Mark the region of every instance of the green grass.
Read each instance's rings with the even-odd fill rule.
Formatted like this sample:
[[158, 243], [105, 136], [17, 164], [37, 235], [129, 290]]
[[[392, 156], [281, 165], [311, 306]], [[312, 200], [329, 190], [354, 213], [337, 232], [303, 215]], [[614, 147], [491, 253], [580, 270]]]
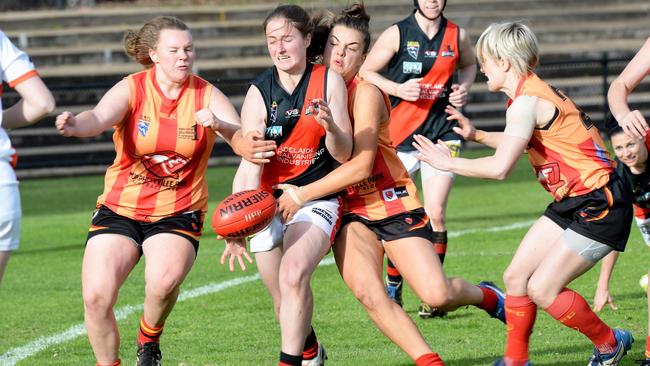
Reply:
[[[38, 338], [55, 335], [83, 322], [80, 271], [85, 236], [96, 197], [102, 188], [102, 177], [81, 177], [68, 179], [34, 180], [21, 183], [24, 215], [21, 247], [11, 258], [0, 292], [0, 357], [11, 349], [28, 344]], [[271, 309], [271, 302], [260, 281], [256, 280], [221, 291], [179, 302], [168, 320], [162, 342], [165, 365], [274, 365], [279, 351], [279, 330]], [[460, 276], [475, 282], [486, 279], [502, 284], [501, 276], [526, 228], [487, 233], [481, 230], [534, 220], [541, 214], [551, 198], [536, 182], [527, 162], [523, 157], [513, 175], [502, 183], [457, 177], [448, 206], [448, 226], [450, 233], [476, 231], [451, 238], [445, 269], [449, 275]], [[412, 365], [410, 359], [377, 330], [342, 282], [335, 267], [329, 265], [318, 268], [312, 281], [315, 297], [314, 323], [320, 339], [327, 346], [330, 356], [329, 365]], [[415, 320], [425, 337], [448, 364], [465, 366], [488, 365], [504, 351], [505, 329], [501, 322], [488, 318], [483, 311], [472, 308], [458, 310], [446, 319], [422, 320], [417, 317], [417, 299], [406, 289], [404, 307]], [[622, 364], [631, 366], [643, 353], [647, 323], [646, 296], [638, 285], [638, 278], [647, 271], [650, 253], [643, 244], [637, 229], [633, 228], [626, 254], [621, 256], [612, 283], [611, 291], [619, 307], [618, 311], [607, 310], [601, 315], [608, 324], [632, 330], [637, 339], [631, 354]], [[541, 310], [534, 331], [531, 352], [534, 365], [585, 365], [591, 351], [590, 342], [578, 332], [564, 328]], [[245, 272], [232, 273], [218, 263], [224, 243], [217, 241], [210, 227], [206, 229], [197, 261], [183, 286], [184, 291], [255, 274], [254, 267]], [[22, 361], [18, 365], [93, 365], [94, 359], [85, 334], [63, 343], [53, 345]], [[143, 299], [143, 267], [140, 263], [121, 290], [116, 308], [141, 304]], [[122, 339], [121, 356], [127, 365], [133, 364], [136, 331], [141, 311], [135, 311], [119, 323]], [[234, 168], [217, 168], [208, 171], [211, 195], [210, 210], [228, 193]], [[592, 301], [597, 276], [597, 267], [570, 286]]]

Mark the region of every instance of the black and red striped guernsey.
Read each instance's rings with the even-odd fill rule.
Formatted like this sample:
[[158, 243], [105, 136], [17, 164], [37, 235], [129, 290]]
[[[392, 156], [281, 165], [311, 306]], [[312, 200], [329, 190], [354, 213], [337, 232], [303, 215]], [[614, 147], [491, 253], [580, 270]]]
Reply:
[[273, 185], [279, 183], [286, 183], [301, 186], [311, 183], [327, 175], [335, 167], [335, 161], [328, 151], [325, 145], [326, 132], [307, 111], [311, 100], [316, 98], [325, 99], [328, 68], [321, 65], [308, 64], [302, 78], [292, 93], [287, 93], [281, 86], [274, 66], [265, 71], [256, 79], [252, 83], [262, 94], [267, 115], [266, 119], [265, 138], [276, 142], [277, 147], [275, 156], [271, 158], [271, 162], [266, 164], [263, 169], [261, 187], [270, 190]]
[[441, 19], [440, 29], [433, 38], [429, 39], [418, 25], [414, 13], [405, 19], [397, 23], [400, 35], [400, 42], [398, 51], [389, 62], [387, 71], [389, 79], [401, 84], [411, 79], [422, 77], [420, 97], [417, 101], [411, 102], [391, 96], [391, 113], [390, 136], [398, 151], [410, 151], [414, 149], [411, 144], [413, 141], [412, 134], [421, 134], [431, 139], [435, 139], [439, 136], [431, 136], [430, 132], [434, 131], [433, 126], [440, 123], [448, 124], [444, 110], [448, 103], [448, 96], [453, 79], [453, 75], [460, 58], [460, 28], [454, 23], [443, 17]]

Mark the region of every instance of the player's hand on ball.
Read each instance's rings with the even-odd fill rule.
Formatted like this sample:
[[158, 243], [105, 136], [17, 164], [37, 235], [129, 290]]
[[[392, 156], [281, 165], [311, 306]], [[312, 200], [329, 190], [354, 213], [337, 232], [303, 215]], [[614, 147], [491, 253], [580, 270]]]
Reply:
[[216, 131], [219, 127], [219, 121], [212, 111], [208, 108], [203, 108], [195, 113], [195, 119], [197, 123], [206, 128], [210, 128]]
[[252, 265], [253, 261], [248, 252], [246, 245], [246, 239], [242, 238], [234, 239], [230, 238], [226, 240], [226, 244], [220, 261], [221, 265], [225, 264], [226, 260], [228, 260], [229, 266], [229, 270], [234, 273], [235, 269], [235, 261], [236, 259], [242, 271], [247, 269], [244, 258]]
[[55, 126], [58, 132], [62, 135], [68, 137], [73, 136], [76, 125], [76, 119], [74, 114], [68, 111], [64, 111], [56, 117]]
[[298, 210], [302, 207], [303, 201], [300, 195], [300, 188], [294, 185], [288, 184], [279, 184], [272, 187], [275, 189], [280, 189], [284, 192], [278, 199], [278, 211], [280, 214], [281, 219], [284, 224], [290, 221]]

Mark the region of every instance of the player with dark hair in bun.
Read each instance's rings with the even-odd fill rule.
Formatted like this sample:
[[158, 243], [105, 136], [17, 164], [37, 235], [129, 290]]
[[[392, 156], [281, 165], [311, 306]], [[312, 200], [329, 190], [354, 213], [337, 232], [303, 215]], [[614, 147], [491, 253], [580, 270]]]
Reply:
[[[272, 191], [274, 186], [281, 183], [303, 185], [324, 177], [339, 164], [347, 161], [352, 150], [352, 140], [350, 122], [346, 109], [347, 95], [344, 82], [340, 75], [321, 65], [312, 64], [322, 52], [312, 37], [317, 18], [313, 18], [298, 5], [280, 5], [269, 14], [263, 24], [268, 49], [273, 65], [252, 82], [244, 101], [241, 112], [243, 132], [257, 131], [277, 144], [275, 155], [264, 165], [242, 160], [233, 182], [233, 192], [261, 188]], [[281, 339], [280, 365], [323, 365], [325, 357], [323, 347], [318, 343], [311, 323], [313, 307], [313, 296], [309, 281], [319, 262], [329, 251], [340, 222], [340, 199], [337, 191], [330, 195], [306, 204], [290, 221], [277, 215], [268, 227], [257, 234], [250, 241], [250, 250], [254, 252], [260, 275], [273, 300], [275, 311], [280, 323]], [[233, 271], [235, 258], [245, 268], [242, 256], [251, 262], [244, 239], [227, 239], [221, 263], [228, 259]], [[296, 191], [289, 190], [284, 195], [296, 198]]]
[[[455, 121], [447, 119], [446, 106], [450, 104], [459, 108], [465, 105], [469, 90], [474, 81], [477, 68], [468, 33], [442, 14], [448, 0], [414, 0], [414, 12], [403, 20], [389, 27], [380, 35], [361, 68], [360, 75], [366, 80], [373, 83], [390, 96], [391, 109], [390, 139], [398, 151], [398, 155], [413, 180], [419, 170], [423, 189], [425, 211], [431, 219], [434, 247], [443, 264], [448, 243], [445, 219], [446, 206], [454, 178], [453, 173], [440, 171], [420, 162], [416, 157], [417, 152], [411, 144], [415, 134], [422, 134], [434, 141], [441, 140], [447, 144], [455, 156], [459, 154], [463, 138], [452, 129], [457, 125]], [[387, 265], [386, 289], [393, 300], [401, 305], [402, 277], [389, 258]], [[419, 317], [426, 318], [445, 315], [431, 308], [424, 302], [420, 302]], [[387, 68], [387, 76], [380, 74], [383, 68]], [[454, 82], [455, 71], [458, 71], [458, 81]]]
[[369, 19], [362, 4], [353, 4], [331, 20], [327, 27], [320, 28], [327, 36], [317, 38], [326, 41], [323, 58], [325, 65], [342, 75], [348, 90], [348, 112], [354, 127], [354, 147], [351, 159], [320, 180], [304, 185], [282, 184], [278, 187], [295, 194], [279, 197], [279, 209], [285, 220], [290, 220], [305, 206], [335, 192], [345, 190], [342, 225], [333, 247], [335, 257], [341, 276], [380, 330], [411, 357], [418, 366], [443, 364], [438, 354], [434, 353], [406, 312], [389, 298], [382, 281], [382, 260], [385, 251], [392, 258], [418, 296], [429, 305], [451, 311], [460, 306], [473, 304], [504, 320], [503, 296], [497, 288], [488, 282], [476, 286], [458, 278], [446, 278], [432, 244], [432, 234], [427, 216], [418, 198], [416, 187], [397, 156], [388, 136], [388, 127], [391, 120], [389, 99], [379, 88], [357, 76], [358, 71], [366, 56], [370, 42]]
[[197, 254], [207, 202], [206, 168], [217, 134], [229, 141], [234, 138], [239, 127], [239, 116], [227, 97], [215, 87], [191, 72], [195, 58], [192, 36], [187, 26], [176, 17], [160, 16], [149, 21], [137, 32], [129, 31], [124, 38], [125, 51], [144, 66], [145, 70], [127, 76], [110, 89], [93, 109], [76, 115], [65, 111], [56, 118], [56, 128], [63, 136], [90, 137], [114, 127], [116, 158], [106, 172], [104, 192], [99, 196], [88, 235], [82, 266], [82, 279], [85, 322], [90, 343], [98, 366], [120, 365], [119, 351], [120, 339], [113, 308], [121, 286], [142, 255], [146, 258], [144, 311], [140, 322], [137, 345], [137, 366], [160, 365], [161, 354], [158, 342], [166, 320], [175, 304], [181, 284], [193, 265]]

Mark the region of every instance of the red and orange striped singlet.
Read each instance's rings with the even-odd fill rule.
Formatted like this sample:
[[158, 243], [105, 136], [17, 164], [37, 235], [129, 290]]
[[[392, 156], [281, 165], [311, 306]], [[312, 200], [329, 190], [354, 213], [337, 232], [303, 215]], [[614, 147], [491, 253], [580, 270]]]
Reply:
[[[343, 214], [355, 214], [371, 221], [379, 220], [422, 207], [417, 194], [417, 189], [397, 155], [396, 150], [392, 145], [389, 136], [389, 121], [381, 124], [378, 136], [378, 145], [375, 160], [370, 177], [347, 188], [347, 193], [343, 208]], [[356, 78], [348, 85], [348, 109], [351, 121], [354, 126], [353, 114], [355, 95], [358, 87], [367, 83]], [[390, 103], [386, 94], [382, 92], [387, 110], [390, 110]]]
[[524, 95], [537, 96], [554, 104], [556, 108], [556, 117], [545, 127], [535, 129], [529, 143], [528, 156], [538, 179], [544, 188], [552, 194], [557, 202], [565, 197], [579, 196], [591, 192], [604, 186], [608, 183], [610, 174], [614, 171], [614, 164], [596, 127], [588, 116], [569, 98], [560, 91], [544, 82], [536, 75], [532, 73], [521, 82], [515, 95]]
[[113, 137], [117, 156], [106, 172], [104, 193], [98, 198], [97, 206], [103, 205], [120, 215], [139, 221], [153, 222], [166, 217], [189, 211], [207, 211], [208, 188], [205, 179], [205, 173], [216, 135], [212, 129], [201, 127], [195, 120], [195, 113], [208, 106], [213, 86], [204, 80], [193, 75], [188, 78], [177, 99], [173, 100], [166, 98], [156, 83], [154, 68], [127, 76], [130, 90], [129, 103], [130, 110], [126, 117], [116, 125]]

